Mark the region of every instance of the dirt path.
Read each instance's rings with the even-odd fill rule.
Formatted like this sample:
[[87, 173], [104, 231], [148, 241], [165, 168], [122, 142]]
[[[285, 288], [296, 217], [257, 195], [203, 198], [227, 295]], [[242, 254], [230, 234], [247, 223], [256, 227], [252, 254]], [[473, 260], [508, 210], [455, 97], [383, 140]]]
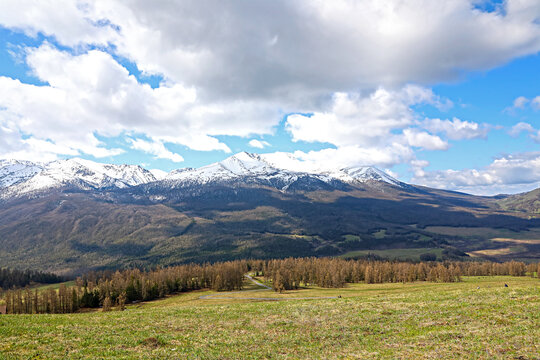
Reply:
[[231, 292], [227, 292], [216, 294], [203, 295], [198, 298], [204, 300], [213, 299], [246, 300], [274, 301], [295, 300], [301, 300], [324, 299], [335, 299], [338, 297], [302, 297], [294, 298], [272, 297], [241, 297], [229, 296], [232, 294], [241, 294], [249, 293], [267, 291], [271, 291], [272, 288], [252, 278], [252, 276], [248, 274], [244, 275], [253, 283], [262, 288], [260, 289], [248, 290]]
[[245, 277], [246, 277], [252, 282], [256, 285], [263, 287], [269, 290], [273, 290], [272, 289], [271, 287], [264, 284], [252, 278], [252, 276], [248, 274], [246, 274]]

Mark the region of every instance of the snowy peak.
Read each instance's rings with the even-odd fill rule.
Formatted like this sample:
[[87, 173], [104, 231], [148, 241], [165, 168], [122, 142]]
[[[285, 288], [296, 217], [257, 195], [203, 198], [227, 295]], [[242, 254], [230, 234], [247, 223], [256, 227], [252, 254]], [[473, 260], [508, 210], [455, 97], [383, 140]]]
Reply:
[[119, 165], [103, 164], [81, 159], [75, 158], [73, 159], [55, 161], [47, 164], [41, 173], [30, 180], [37, 185], [42, 184], [69, 184], [75, 182], [81, 182], [86, 183], [89, 187], [100, 188], [115, 187], [122, 188], [130, 186], [134, 186], [152, 181], [155, 181], [155, 177], [148, 171], [136, 165]]
[[4, 196], [15, 196], [52, 188], [57, 188], [65, 186], [74, 186], [83, 190], [110, 188], [125, 188], [157, 180], [150, 172], [136, 165], [120, 165], [102, 164], [82, 159], [74, 158], [74, 159], [54, 161], [43, 165], [30, 162], [24, 162], [12, 160], [1, 160], [0, 165], [0, 188], [6, 189]]
[[42, 171], [42, 166], [28, 161], [8, 160], [0, 160], [0, 189], [14, 185], [25, 181]]
[[[181, 169], [170, 172], [165, 179], [174, 182], [176, 186], [180, 186], [222, 182], [250, 182], [279, 184], [284, 189], [299, 179], [309, 177], [315, 180], [330, 183], [337, 180], [346, 183], [352, 184], [378, 182], [384, 182], [395, 186], [402, 187], [403, 183], [374, 167], [368, 166], [344, 168], [330, 171], [320, 170], [306, 170], [305, 166], [295, 166], [294, 161], [298, 161], [291, 158], [285, 159], [283, 163], [271, 156], [241, 152], [221, 161], [195, 169]], [[303, 168], [303, 171], [293, 170], [295, 168]]]
[[278, 170], [266, 162], [259, 155], [242, 152], [230, 157], [220, 162], [215, 163], [195, 169], [181, 169], [172, 171], [165, 179], [175, 181], [178, 183], [203, 184], [211, 182], [228, 181], [249, 177], [264, 177], [275, 174]]
[[103, 164], [78, 158], [59, 160], [44, 164], [13, 160], [0, 160], [0, 198], [12, 197], [56, 188], [69, 187], [84, 190], [121, 189], [154, 182], [159, 183], [161, 188], [181, 188], [213, 183], [218, 184], [256, 184], [274, 187], [282, 190], [293, 189], [311, 189], [334, 188], [341, 183], [356, 185], [363, 184], [370, 186], [384, 183], [399, 187], [405, 187], [406, 185], [377, 168], [369, 166], [354, 167], [332, 170], [309, 170], [305, 163], [291, 157], [276, 157], [271, 154], [261, 155], [241, 152], [221, 161], [195, 169], [191, 168], [178, 169], [168, 173], [148, 171], [137, 165], [121, 165]]
[[332, 171], [323, 171], [321, 174], [333, 179], [348, 183], [362, 183], [367, 184], [375, 182], [388, 184], [399, 187], [403, 187], [405, 184], [382, 171], [372, 166], [361, 166], [357, 167], [350, 167]]
[[361, 182], [372, 181], [376, 181], [385, 182], [397, 186], [402, 187], [403, 183], [377, 168], [370, 166], [364, 166], [360, 167], [353, 167], [342, 169], [342, 172], [346, 173], [349, 176], [355, 181]]
[[266, 175], [272, 173], [274, 173], [278, 170], [272, 166], [258, 155], [245, 152], [241, 152], [226, 159], [218, 163], [220, 167], [233, 174], [242, 176], [253, 175]]

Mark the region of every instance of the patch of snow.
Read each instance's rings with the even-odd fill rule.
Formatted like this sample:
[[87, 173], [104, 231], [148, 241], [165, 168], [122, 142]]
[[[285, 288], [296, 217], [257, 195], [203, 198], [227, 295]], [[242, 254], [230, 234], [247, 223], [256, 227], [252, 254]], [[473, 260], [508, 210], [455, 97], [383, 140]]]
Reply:
[[167, 172], [159, 169], [150, 169], [149, 172], [154, 176], [156, 180], [161, 180], [166, 178], [168, 174]]

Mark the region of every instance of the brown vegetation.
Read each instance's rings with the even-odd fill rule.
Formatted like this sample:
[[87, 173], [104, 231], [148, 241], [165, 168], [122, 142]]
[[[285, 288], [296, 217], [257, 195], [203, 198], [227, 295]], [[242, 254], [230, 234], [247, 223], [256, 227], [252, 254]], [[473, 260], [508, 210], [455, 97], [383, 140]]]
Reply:
[[533, 277], [540, 275], [540, 263], [526, 265], [515, 261], [503, 263], [483, 262], [420, 262], [416, 263], [383, 261], [349, 260], [330, 258], [289, 258], [281, 260], [244, 260], [202, 265], [185, 265], [144, 272], [137, 269], [102, 273], [92, 273], [77, 279], [76, 285], [68, 288], [63, 283], [58, 290], [53, 289], [39, 290], [23, 289], [7, 291], [5, 297], [7, 314], [34, 313], [70, 313], [82, 308], [92, 308], [103, 307], [103, 311], [111, 311], [114, 305], [119, 310], [123, 310], [126, 303], [153, 300], [177, 293], [202, 289], [212, 289], [218, 291], [241, 290], [245, 273], [252, 272], [272, 282], [273, 289], [280, 292], [305, 286], [314, 285], [329, 288], [343, 287], [347, 283], [376, 283], [425, 281], [436, 282], [459, 282], [462, 276], [488, 276], [499, 275], [522, 276], [528, 274]]
[[321, 287], [334, 288], [342, 287], [347, 283], [357, 283], [362, 282], [371, 283], [406, 282], [422, 281], [441, 282], [453, 282], [460, 281], [460, 276], [478, 276], [501, 275], [524, 276], [527, 271], [534, 276], [536, 269], [540, 264], [531, 264], [528, 269], [525, 264], [520, 262], [493, 263], [489, 262], [480, 263], [476, 262], [421, 262], [417, 263], [361, 260], [360, 261], [326, 258], [304, 258], [296, 259], [290, 258], [283, 260], [275, 260], [252, 262], [254, 269], [264, 275], [267, 280], [271, 280], [273, 287], [277, 291], [296, 289], [302, 285], [316, 285]]

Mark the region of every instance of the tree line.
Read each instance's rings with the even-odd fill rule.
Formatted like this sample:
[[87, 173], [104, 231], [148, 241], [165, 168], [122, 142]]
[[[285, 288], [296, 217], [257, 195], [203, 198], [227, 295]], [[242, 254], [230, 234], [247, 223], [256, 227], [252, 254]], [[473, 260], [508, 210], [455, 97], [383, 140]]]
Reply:
[[462, 276], [486, 276], [501, 275], [522, 276], [529, 275], [537, 278], [540, 273], [540, 263], [527, 265], [521, 262], [512, 261], [503, 263], [483, 262], [421, 262], [415, 263], [394, 261], [350, 260], [331, 258], [290, 258], [278, 260], [241, 260], [202, 265], [192, 264], [142, 271], [138, 269], [89, 273], [76, 279], [75, 285], [68, 287], [62, 283], [58, 289], [34, 290], [30, 288], [6, 291], [5, 296], [6, 309], [8, 314], [37, 313], [68, 313], [75, 312], [82, 308], [95, 308], [102, 307], [105, 312], [115, 307], [122, 311], [127, 303], [158, 299], [173, 294], [204, 289], [223, 291], [241, 290], [245, 274], [249, 272], [262, 277], [272, 284], [274, 290], [279, 292], [312, 285], [328, 288], [344, 287], [346, 283], [374, 283], [427, 281], [436, 282], [459, 282]]
[[172, 294], [203, 289], [212, 289], [218, 291], [241, 290], [245, 274], [248, 270], [248, 261], [236, 261], [212, 264], [199, 265], [193, 264], [164, 268], [160, 268], [150, 271], [143, 271], [136, 269], [112, 272], [90, 273], [82, 277], [77, 278], [74, 286], [68, 287], [64, 284], [60, 284], [58, 290], [50, 288], [45, 290], [29, 289], [30, 288], [5, 291], [6, 310], [8, 314], [39, 313], [68, 313], [75, 312], [81, 308], [95, 308], [102, 307], [106, 311], [115, 306], [122, 310], [126, 303], [154, 300]]
[[32, 270], [21, 270], [6, 268], [0, 268], [0, 288], [9, 289], [15, 287], [24, 287], [32, 283], [51, 284], [61, 282], [66, 280], [58, 275], [52, 273], [36, 271]]
[[251, 264], [254, 270], [272, 284], [274, 290], [279, 291], [296, 289], [302, 286], [313, 285], [328, 288], [341, 288], [347, 283], [376, 283], [425, 281], [436, 282], [456, 282], [461, 281], [461, 276], [487, 276], [500, 275], [523, 276], [527, 274], [534, 276], [540, 273], [540, 263], [527, 265], [521, 262], [512, 261], [503, 263], [485, 262], [420, 262], [416, 263], [392, 261], [349, 260], [330, 258], [290, 258], [281, 260], [253, 261]]

